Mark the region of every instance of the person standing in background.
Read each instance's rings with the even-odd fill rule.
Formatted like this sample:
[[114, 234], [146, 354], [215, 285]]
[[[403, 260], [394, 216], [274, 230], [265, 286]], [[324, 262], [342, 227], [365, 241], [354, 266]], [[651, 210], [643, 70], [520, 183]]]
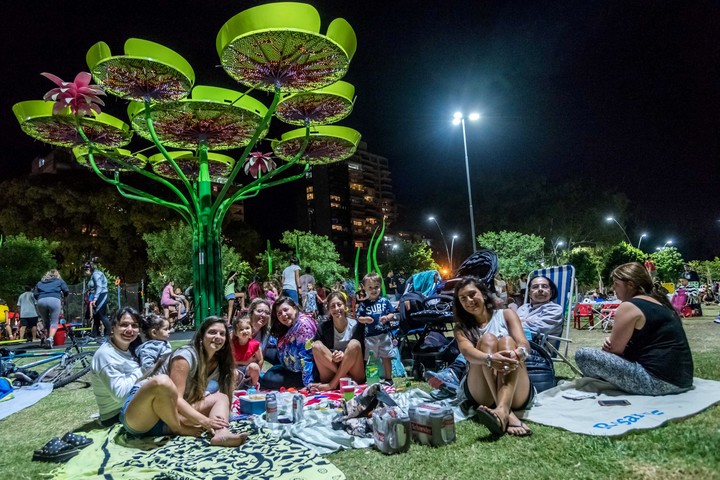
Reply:
[[17, 303], [19, 310], [20, 323], [19, 336], [18, 338], [22, 340], [25, 339], [26, 330], [27, 326], [31, 328], [32, 340], [34, 342], [38, 341], [37, 328], [38, 317], [36, 300], [32, 292], [32, 286], [25, 286], [25, 292], [20, 295], [17, 301]]
[[296, 256], [292, 256], [290, 260], [290, 265], [283, 270], [282, 275], [282, 295], [291, 298], [296, 303], [298, 303], [299, 299], [298, 293], [300, 288], [300, 273], [299, 275], [300, 268], [298, 264], [299, 262]]

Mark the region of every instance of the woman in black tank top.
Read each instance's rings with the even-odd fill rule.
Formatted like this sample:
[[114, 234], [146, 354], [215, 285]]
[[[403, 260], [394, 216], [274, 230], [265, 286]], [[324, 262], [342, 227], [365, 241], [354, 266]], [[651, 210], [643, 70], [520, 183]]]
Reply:
[[605, 339], [601, 350], [586, 348], [579, 349], [575, 356], [578, 366], [585, 376], [602, 379], [629, 393], [644, 395], [662, 395], [682, 392], [691, 388], [693, 379], [693, 362], [691, 353], [681, 321], [665, 295], [661, 292], [659, 284], [654, 284], [646, 269], [639, 263], [629, 263], [617, 267], [611, 274], [614, 288], [619, 299], [623, 301], [616, 311], [613, 329], [610, 336]]

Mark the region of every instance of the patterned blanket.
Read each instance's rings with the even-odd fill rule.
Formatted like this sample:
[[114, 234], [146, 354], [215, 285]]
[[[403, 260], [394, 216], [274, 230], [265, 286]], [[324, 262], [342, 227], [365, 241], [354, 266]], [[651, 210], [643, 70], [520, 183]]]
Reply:
[[212, 447], [206, 440], [187, 437], [166, 437], [154, 439], [128, 439], [121, 426], [117, 425], [109, 430], [95, 430], [86, 435], [94, 439], [94, 443], [86, 448], [77, 456], [54, 472], [54, 478], [59, 480], [92, 479], [117, 480], [125, 479], [142, 480], [158, 480], [251, 479], [310, 480], [320, 479], [345, 480], [345, 475], [331, 463], [300, 444], [272, 436], [268, 430], [258, 428], [248, 422], [233, 422], [232, 429], [237, 432], [248, 431], [251, 435], [245, 444], [237, 448]]

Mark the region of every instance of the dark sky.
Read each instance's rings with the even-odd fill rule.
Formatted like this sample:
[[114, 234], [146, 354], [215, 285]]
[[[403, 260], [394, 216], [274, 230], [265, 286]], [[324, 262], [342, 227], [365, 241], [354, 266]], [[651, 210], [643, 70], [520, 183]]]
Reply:
[[[437, 213], [445, 231], [467, 232], [466, 182], [460, 129], [450, 123], [454, 110], [483, 112], [482, 122], [467, 125], [471, 175], [475, 192], [483, 191], [483, 177], [526, 178], [541, 175], [553, 181], [577, 180], [596, 190], [611, 187], [627, 195], [641, 224], [627, 226], [633, 240], [643, 228], [652, 234], [648, 241], [662, 244], [665, 238], [673, 238], [688, 259], [717, 253], [718, 219], [720, 96], [720, 1], [614, 1], [356, 1], [310, 1], [320, 12], [324, 27], [338, 15], [347, 19], [357, 32], [358, 50], [345, 79], [357, 87], [356, 111], [341, 124], [359, 129], [372, 152], [388, 157], [399, 202], [415, 206], [405, 212], [423, 221], [429, 213]], [[48, 148], [22, 134], [10, 110], [14, 102], [39, 98], [54, 85], [38, 74], [45, 70], [68, 80], [87, 67], [84, 60], [87, 49], [100, 39], [109, 43], [113, 52], [121, 55], [123, 40], [134, 36], [159, 42], [181, 53], [195, 69], [198, 83], [234, 88], [234, 82], [219, 69], [214, 43], [221, 25], [239, 11], [264, 2], [220, 1], [216, 2], [142, 1], [109, 2], [29, 0], [3, 3], [0, 12], [4, 24], [0, 38], [4, 63], [0, 115], [3, 127], [1, 177], [28, 172], [31, 159]], [[120, 103], [111, 98], [107, 111], [125, 119]], [[459, 204], [447, 206], [443, 201], [445, 192], [456, 193]], [[479, 192], [474, 201], [476, 211], [483, 209]]]

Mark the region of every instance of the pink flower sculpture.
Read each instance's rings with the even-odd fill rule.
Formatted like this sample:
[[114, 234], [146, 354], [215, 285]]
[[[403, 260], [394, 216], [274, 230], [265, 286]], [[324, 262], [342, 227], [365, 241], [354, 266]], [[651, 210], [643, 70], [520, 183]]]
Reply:
[[105, 106], [104, 102], [98, 97], [105, 94], [101, 86], [95, 85], [90, 85], [91, 78], [91, 74], [87, 72], [80, 72], [75, 78], [73, 82], [66, 82], [54, 75], [49, 73], [40, 73], [44, 76], [59, 86], [46, 93], [43, 99], [47, 101], [51, 100], [55, 102], [53, 109], [53, 115], [61, 114], [68, 105], [74, 115], [87, 115], [98, 114], [101, 112], [100, 105]]
[[272, 158], [272, 151], [264, 154], [260, 152], [251, 152], [248, 157], [244, 165], [244, 170], [245, 174], [250, 175], [257, 180], [259, 172], [266, 173], [275, 169], [276, 165]]

